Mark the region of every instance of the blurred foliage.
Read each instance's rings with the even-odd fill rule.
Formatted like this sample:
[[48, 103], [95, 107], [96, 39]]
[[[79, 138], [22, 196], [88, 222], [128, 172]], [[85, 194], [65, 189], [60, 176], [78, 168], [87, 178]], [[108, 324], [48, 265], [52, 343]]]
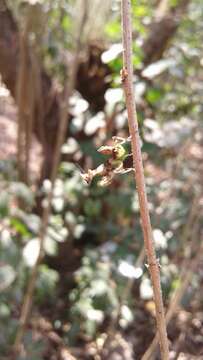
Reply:
[[[103, 162], [103, 156], [96, 151], [98, 147], [109, 141], [113, 135], [128, 137], [127, 122], [119, 76], [122, 63], [122, 53], [120, 23], [120, 1], [113, 1], [108, 21], [104, 21], [102, 38], [106, 47], [102, 55], [102, 61], [110, 66], [113, 83], [105, 94], [106, 104], [104, 110], [96, 114], [91, 113], [88, 102], [76, 91], [71, 100], [71, 118], [68, 138], [62, 149], [63, 159], [54, 189], [52, 211], [45, 243], [45, 262], [40, 266], [35, 297], [35, 310], [42, 313], [49, 309], [48, 315], [56, 328], [69, 344], [76, 343], [81, 336], [93, 339], [98, 336], [103, 324], [114, 319], [128, 279], [134, 279], [135, 286], [123, 305], [119, 325], [125, 329], [133, 320], [139, 301], [145, 302], [153, 299], [146, 264], [135, 265], [142, 247], [142, 234], [140, 225], [138, 200], [132, 174], [117, 175], [110, 186], [105, 188], [98, 187], [96, 181], [89, 186], [83, 182], [78, 164], [85, 169], [94, 168]], [[145, 165], [146, 183], [155, 242], [162, 270], [162, 282], [165, 299], [178, 285], [179, 266], [189, 242], [183, 237], [194, 197], [201, 193], [201, 183], [198, 170], [202, 137], [201, 129], [203, 96], [202, 85], [203, 49], [201, 37], [203, 29], [203, 5], [201, 0], [192, 1], [175, 37], [161, 60], [144, 68], [141, 46], [149, 31], [149, 25], [153, 18], [156, 1], [133, 1], [134, 53], [134, 67], [141, 72], [141, 76], [135, 75], [134, 82], [142, 140], [142, 148]], [[44, 197], [44, 204], [50, 188], [50, 181], [46, 179], [40, 190], [34, 182], [31, 187], [17, 181], [16, 163], [1, 160], [0, 192], [0, 325], [3, 330], [0, 336], [1, 356], [6, 354], [14, 338], [22, 300], [31, 269], [35, 262], [39, 249], [38, 237], [41, 221], [35, 210], [39, 195]], [[42, 61], [49, 73], [63, 83], [65, 78], [67, 62], [72, 50], [74, 37], [73, 24], [74, 2], [66, 0], [58, 1], [43, 0], [36, 2], [45, 19], [41, 24], [41, 41], [39, 45]], [[28, 331], [24, 340], [29, 354], [29, 360], [40, 359], [44, 344], [32, 342], [32, 331]], [[10, 6], [18, 21], [24, 16], [22, 10], [26, 6], [34, 6], [31, 1], [9, 1]], [[107, 126], [108, 119], [115, 113], [112, 128]], [[60, 301], [63, 311], [57, 305]], [[67, 322], [69, 327], [62, 330]], [[69, 284], [70, 276], [74, 284]], [[66, 265], [61, 261], [64, 256]], [[75, 261], [75, 252], [79, 255]], [[89, 41], [89, 35], [84, 41]]]

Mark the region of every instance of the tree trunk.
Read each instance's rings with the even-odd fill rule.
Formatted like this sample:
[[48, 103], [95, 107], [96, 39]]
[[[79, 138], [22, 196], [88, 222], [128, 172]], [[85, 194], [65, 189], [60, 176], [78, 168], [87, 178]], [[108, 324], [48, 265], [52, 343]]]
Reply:
[[[34, 97], [36, 100], [34, 106], [34, 131], [43, 148], [44, 157], [44, 161], [41, 178], [49, 177], [52, 165], [53, 154], [54, 152], [56, 135], [60, 118], [60, 111], [59, 95], [53, 85], [51, 80], [42, 67], [38, 68], [39, 80], [39, 84], [41, 84], [40, 99], [39, 99], [39, 95]], [[0, 71], [3, 81], [17, 102], [17, 83], [19, 67], [20, 49], [19, 32], [15, 21], [9, 9], [7, 8], [5, 0], [0, 0]], [[30, 62], [29, 66], [31, 66], [31, 58]], [[40, 100], [40, 105], [38, 100]]]
[[177, 31], [178, 27], [183, 16], [184, 15], [190, 0], [180, 0], [176, 6], [167, 10], [161, 17], [156, 17], [156, 19], [151, 23], [149, 31], [149, 35], [143, 44], [142, 48], [144, 55], [143, 63], [146, 66], [162, 58], [164, 52], [168, 46], [169, 42]]

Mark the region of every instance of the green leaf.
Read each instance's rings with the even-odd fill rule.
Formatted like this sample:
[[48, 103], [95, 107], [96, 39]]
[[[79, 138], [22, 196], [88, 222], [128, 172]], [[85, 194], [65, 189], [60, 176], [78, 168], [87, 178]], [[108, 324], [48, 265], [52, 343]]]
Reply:
[[61, 26], [64, 31], [67, 31], [71, 29], [71, 21], [69, 16], [65, 15], [65, 17], [64, 15], [61, 22]]
[[34, 205], [34, 196], [32, 191], [31, 188], [30, 188], [23, 183], [19, 182], [13, 182], [11, 185], [11, 191], [17, 198], [21, 199], [26, 202], [27, 205], [32, 206]]
[[147, 91], [146, 97], [149, 103], [153, 105], [157, 103], [161, 98], [163, 96], [163, 92], [160, 89], [156, 88], [152, 88]]
[[20, 235], [25, 236], [31, 235], [30, 234], [30, 233], [27, 228], [27, 226], [18, 219], [16, 218], [11, 218], [10, 223], [11, 225]]
[[9, 212], [9, 205], [10, 195], [5, 191], [6, 192], [2, 192], [0, 198], [0, 217], [4, 217], [8, 216]]
[[121, 30], [119, 21], [117, 19], [107, 24], [105, 28], [105, 33], [111, 38], [115, 40], [115, 39], [120, 38], [120, 32]]

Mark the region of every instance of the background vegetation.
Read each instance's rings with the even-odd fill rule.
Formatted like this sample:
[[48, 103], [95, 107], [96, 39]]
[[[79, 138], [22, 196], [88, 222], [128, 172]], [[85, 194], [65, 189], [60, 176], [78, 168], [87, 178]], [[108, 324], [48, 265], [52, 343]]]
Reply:
[[[1, 128], [0, 141], [0, 303], [0, 359], [44, 360], [89, 359], [141, 359], [155, 335], [155, 309], [144, 251], [137, 196], [132, 173], [115, 175], [108, 186], [99, 186], [96, 177], [89, 186], [80, 174], [101, 165], [106, 159], [97, 150], [101, 145], [112, 144], [112, 136], [128, 137], [127, 119], [120, 76], [122, 57], [120, 17], [120, 1], [72, 0], [10, 1], [0, 0], [0, 124]], [[203, 271], [201, 255], [202, 247], [202, 207], [203, 203], [202, 176], [203, 135], [202, 130], [203, 92], [203, 4], [201, 0], [150, 0], [133, 1], [134, 81], [148, 196], [154, 239], [160, 264], [163, 295], [167, 311], [171, 359], [203, 359]], [[19, 320], [25, 295], [39, 251], [40, 235], [44, 208], [49, 198], [57, 145], [57, 136], [64, 115], [67, 120], [67, 130], [63, 131], [65, 141], [61, 149], [61, 159], [54, 185], [51, 209], [44, 244], [44, 254], [38, 267], [32, 308], [18, 355], [12, 348], [20, 325]], [[148, 359], [160, 358], [156, 346]]]

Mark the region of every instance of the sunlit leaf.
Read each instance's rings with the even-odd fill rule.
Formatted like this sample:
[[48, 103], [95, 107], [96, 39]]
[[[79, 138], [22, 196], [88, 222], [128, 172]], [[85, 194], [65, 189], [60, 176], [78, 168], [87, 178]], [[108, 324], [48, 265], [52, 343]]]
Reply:
[[118, 268], [119, 273], [124, 276], [130, 278], [138, 279], [139, 278], [142, 276], [143, 272], [142, 268], [137, 268], [125, 261], [121, 261]]
[[140, 295], [143, 300], [148, 300], [152, 298], [153, 298], [153, 291], [150, 280], [147, 278], [143, 278], [141, 282], [140, 289]]
[[27, 265], [27, 266], [32, 267], [35, 265], [37, 258], [38, 257], [40, 248], [39, 239], [36, 238], [31, 240], [24, 246], [23, 251], [23, 256], [24, 260]]

